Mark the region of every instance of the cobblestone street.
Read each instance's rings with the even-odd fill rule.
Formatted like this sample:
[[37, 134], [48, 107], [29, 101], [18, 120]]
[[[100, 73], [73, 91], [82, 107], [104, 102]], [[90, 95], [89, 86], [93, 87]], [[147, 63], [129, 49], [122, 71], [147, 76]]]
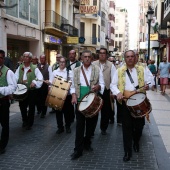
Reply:
[[[35, 116], [35, 122], [32, 130], [28, 131], [23, 130], [22, 127], [21, 116], [19, 112], [18, 103], [11, 104], [10, 131], [10, 138], [6, 153], [0, 156], [0, 170], [14, 169], [18, 170], [20, 169], [27, 170], [36, 169], [34, 170], [42, 169], [40, 170], [67, 169], [94, 169], [115, 170], [113, 169], [124, 170], [132, 169], [139, 170], [145, 170], [170, 169], [169, 162], [169, 157], [170, 153], [168, 153], [157, 126], [155, 119], [151, 113], [151, 123], [146, 122], [140, 144], [141, 148], [139, 153], [133, 153], [131, 161], [124, 163], [122, 159], [124, 154], [123, 148], [122, 137], [122, 131], [121, 126], [119, 126], [115, 123], [114, 125], [110, 124], [108, 130], [108, 134], [104, 136], [100, 134], [99, 123], [95, 132], [95, 137], [94, 135], [92, 146], [95, 150], [92, 152], [84, 152], [82, 157], [77, 160], [71, 161], [70, 159], [70, 155], [73, 151], [74, 146], [75, 130], [75, 122], [71, 125], [72, 130], [72, 134], [66, 134], [65, 132], [59, 135], [55, 133], [57, 129], [56, 121], [54, 114], [47, 114], [46, 118], [44, 119], [39, 118], [39, 114]], [[157, 113], [154, 109], [155, 95], [157, 95], [157, 99], [160, 98], [160, 106], [162, 101], [169, 100], [169, 95], [162, 96], [157, 92], [149, 92], [149, 97], [153, 105], [153, 113]]]

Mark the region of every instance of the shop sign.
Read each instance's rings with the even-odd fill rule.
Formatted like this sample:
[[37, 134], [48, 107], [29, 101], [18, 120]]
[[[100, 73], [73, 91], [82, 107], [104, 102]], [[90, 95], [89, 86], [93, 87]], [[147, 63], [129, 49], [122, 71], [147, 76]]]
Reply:
[[158, 34], [150, 34], [150, 41], [158, 40]]
[[80, 4], [83, 5], [90, 5], [90, 0], [80, 0]]
[[85, 42], [85, 38], [83, 37], [79, 37], [79, 43], [83, 44]]
[[78, 37], [67, 37], [67, 43], [70, 44], [78, 44]]
[[45, 35], [45, 37], [44, 41], [48, 43], [62, 44], [62, 40], [59, 38], [49, 35]]
[[97, 14], [97, 6], [91, 6], [81, 5], [80, 4], [79, 9], [80, 14]]

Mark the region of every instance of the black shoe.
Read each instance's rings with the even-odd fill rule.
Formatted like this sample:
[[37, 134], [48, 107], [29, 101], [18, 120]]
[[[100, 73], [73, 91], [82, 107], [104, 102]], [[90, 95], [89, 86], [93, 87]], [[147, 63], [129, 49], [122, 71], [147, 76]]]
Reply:
[[5, 148], [0, 148], [0, 154], [4, 154], [6, 152]]
[[93, 148], [90, 146], [84, 146], [84, 150], [91, 152], [93, 151]]
[[71, 129], [67, 127], [66, 129], [66, 133], [71, 133]]
[[134, 152], [139, 152], [139, 143], [134, 143], [133, 146]]
[[25, 130], [31, 130], [32, 127], [31, 126], [27, 126], [26, 125]]
[[52, 114], [57, 112], [55, 110], [51, 110], [49, 113]]
[[56, 132], [56, 134], [60, 134], [65, 131], [64, 130], [63, 128], [59, 128]]
[[37, 111], [38, 116], [40, 113], [41, 115], [41, 111]]
[[114, 120], [110, 120], [109, 124], [110, 122], [110, 124], [114, 124]]
[[71, 160], [75, 160], [82, 156], [82, 153], [80, 152], [74, 151], [73, 155], [72, 153], [71, 156]]
[[23, 121], [22, 128], [24, 128], [28, 125], [26, 124], [28, 123], [24, 122]]
[[41, 114], [40, 118], [45, 118], [45, 115], [43, 114]]
[[101, 130], [101, 134], [104, 135], [108, 134], [107, 133], [106, 130]]
[[126, 152], [123, 158], [123, 161], [126, 162], [130, 160], [131, 156], [131, 154], [127, 152]]

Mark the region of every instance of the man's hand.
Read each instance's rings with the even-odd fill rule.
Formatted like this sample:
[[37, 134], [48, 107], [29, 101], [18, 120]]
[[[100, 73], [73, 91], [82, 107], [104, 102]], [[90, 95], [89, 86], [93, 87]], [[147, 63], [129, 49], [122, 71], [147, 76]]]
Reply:
[[95, 85], [92, 87], [92, 91], [97, 92], [101, 89], [101, 86], [99, 85]]
[[32, 88], [36, 87], [36, 84], [32, 82], [30, 85], [30, 88]]
[[122, 100], [124, 97], [122, 93], [121, 92], [117, 94], [117, 100]]
[[145, 90], [149, 90], [149, 85], [147, 84], [142, 88]]
[[73, 104], [77, 104], [77, 97], [75, 93], [74, 94], [73, 92], [72, 97], [71, 103]]

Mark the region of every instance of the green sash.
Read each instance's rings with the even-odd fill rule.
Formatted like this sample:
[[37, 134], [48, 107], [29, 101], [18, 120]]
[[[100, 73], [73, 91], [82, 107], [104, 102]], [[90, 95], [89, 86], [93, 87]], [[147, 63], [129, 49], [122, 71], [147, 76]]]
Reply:
[[84, 96], [88, 93], [89, 93], [90, 89], [90, 87], [88, 86], [80, 86], [80, 98], [79, 96], [78, 101], [81, 101]]

